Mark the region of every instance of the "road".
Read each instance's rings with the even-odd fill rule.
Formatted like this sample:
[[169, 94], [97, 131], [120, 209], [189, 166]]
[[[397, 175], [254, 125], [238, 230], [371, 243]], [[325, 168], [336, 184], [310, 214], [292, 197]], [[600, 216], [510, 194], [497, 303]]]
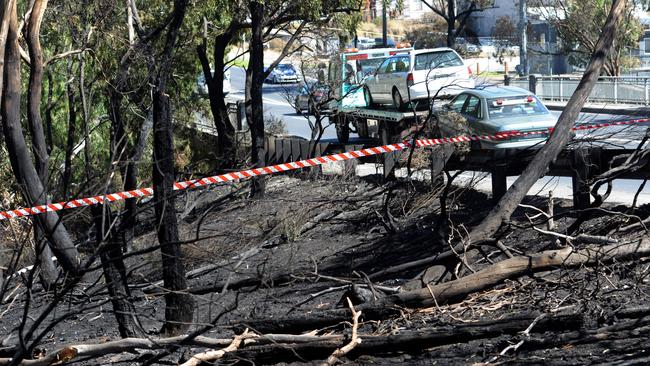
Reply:
[[[297, 90], [297, 84], [269, 84], [265, 83], [263, 87], [263, 99], [265, 115], [280, 118], [285, 121], [289, 135], [294, 135], [309, 139], [311, 135], [311, 130], [307, 117], [296, 112], [289, 102]], [[231, 92], [227, 98], [231, 100], [243, 100], [245, 87], [245, 73], [244, 69], [237, 67], [231, 67]], [[331, 140], [336, 141], [336, 134], [334, 126], [329, 126], [325, 130], [322, 140], [324, 141]], [[309, 117], [313, 122], [315, 117]], [[324, 122], [327, 123], [327, 117]]]
[[[263, 90], [264, 108], [266, 114], [280, 118], [284, 120], [289, 134], [306, 138], [310, 138], [311, 130], [306, 116], [297, 114], [288, 101], [288, 96], [296, 91], [296, 85], [286, 84], [282, 85], [264, 84]], [[642, 125], [609, 127], [577, 133], [576, 139], [584, 144], [614, 147], [636, 148], [648, 128], [647, 124]], [[555, 197], [570, 199], [572, 195], [571, 184], [571, 179], [564, 177], [547, 177], [539, 180], [531, 190], [531, 194], [547, 195], [549, 190], [553, 190]], [[638, 188], [642, 181], [621, 179], [614, 182], [614, 188], [608, 202], [631, 203]], [[231, 80], [232, 90], [228, 97], [232, 100], [244, 100], [245, 71], [241, 68], [232, 67], [231, 72]], [[597, 123], [635, 119], [639, 117], [617, 115], [586, 113], [581, 113], [578, 119], [578, 123]], [[639, 204], [650, 202], [650, 183], [640, 193], [638, 200]], [[329, 140], [336, 141], [336, 135], [333, 125], [325, 129], [323, 140]], [[476, 188], [490, 191], [490, 180], [484, 180]], [[476, 180], [472, 173], [464, 173], [465, 180]], [[508, 177], [508, 185], [512, 184], [517, 177]], [[561, 112], [553, 110], [552, 114], [559, 116]], [[351, 134], [352, 139], [357, 137]]]

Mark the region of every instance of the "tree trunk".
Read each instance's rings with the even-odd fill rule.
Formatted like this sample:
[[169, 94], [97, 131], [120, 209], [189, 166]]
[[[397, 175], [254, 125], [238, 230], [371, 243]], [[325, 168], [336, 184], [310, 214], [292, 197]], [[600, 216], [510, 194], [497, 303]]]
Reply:
[[225, 96], [223, 92], [224, 60], [226, 48], [233, 38], [234, 34], [234, 29], [231, 25], [224, 33], [215, 37], [213, 58], [214, 66], [214, 72], [212, 72], [206, 52], [207, 48], [207, 40], [205, 36], [201, 45], [197, 47], [197, 51], [202, 67], [208, 89], [208, 95], [214, 122], [218, 135], [218, 145], [219, 167], [223, 169], [233, 168], [234, 164], [234, 129], [229, 118], [225, 101]]
[[43, 15], [47, 6], [47, 0], [35, 0], [29, 21], [27, 36], [27, 40], [30, 58], [30, 71], [27, 106], [28, 110], [27, 118], [32, 138], [32, 149], [35, 157], [37, 173], [45, 187], [47, 187], [48, 181], [48, 164], [49, 156], [47, 152], [47, 148], [40, 111], [42, 93], [43, 73], [43, 55], [40, 42], [40, 29]]
[[[250, 1], [249, 6], [251, 21], [251, 32], [249, 65], [246, 71], [246, 99], [245, 103], [247, 119], [249, 123], [251, 134], [251, 160], [253, 168], [262, 168], [265, 164], [264, 137], [264, 123], [262, 90], [264, 79], [264, 70], [263, 59], [264, 55], [263, 46], [263, 26], [264, 4], [256, 1]], [[252, 179], [251, 188], [251, 197], [261, 197], [264, 195], [265, 185], [263, 177], [257, 177]]]
[[193, 308], [192, 299], [187, 291], [187, 285], [178, 232], [173, 188], [174, 176], [174, 168], [172, 130], [169, 99], [163, 92], [157, 91], [154, 94], [154, 168], [153, 177], [155, 197], [155, 207], [158, 229], [158, 237], [161, 248], [164, 285], [167, 292], [165, 296], [166, 303], [165, 314], [165, 324], [162, 332], [168, 335], [178, 335], [187, 330], [192, 320]]
[[[139, 165], [145, 150], [147, 141], [153, 126], [153, 113], [151, 109], [141, 127], [136, 144], [133, 148], [132, 154], [126, 165], [124, 176], [124, 189], [128, 191], [136, 189], [138, 182], [137, 178], [139, 173]], [[124, 247], [124, 252], [128, 251], [128, 244], [134, 236], [133, 232], [137, 221], [137, 199], [127, 199], [125, 203], [125, 211], [122, 217], [121, 224], [121, 229], [123, 237]]]
[[[486, 218], [470, 232], [469, 238], [474, 242], [486, 239], [494, 235], [504, 222], [508, 220], [521, 201], [526, 195], [532, 186], [546, 170], [551, 162], [555, 160], [571, 137], [571, 130], [578, 115], [598, 78], [609, 53], [611, 52], [613, 40], [617, 24], [625, 7], [625, 0], [614, 0], [611, 10], [597, 44], [596, 49], [575, 92], [570, 99], [560, 117], [549, 139], [522, 173]], [[432, 278], [440, 278], [446, 270], [446, 266], [437, 266], [429, 269]], [[459, 243], [454, 246], [453, 251], [444, 252], [443, 255], [455, 252], [459, 253], [464, 250], [464, 243]], [[470, 257], [474, 257], [476, 253], [470, 253]]]
[[[70, 197], [70, 185], [72, 177], [72, 157], [75, 144], [76, 132], [76, 111], [75, 92], [71, 81], [67, 84], [66, 89], [68, 101], [68, 123], [67, 140], [65, 152], [65, 159], [63, 177], [63, 184], [62, 191], [64, 200], [68, 200]], [[69, 60], [68, 67], [68, 74], [70, 78], [72, 75], [72, 62]]]
[[451, 48], [455, 48], [456, 38], [456, 34], [455, 30], [456, 24], [456, 13], [455, 4], [456, 0], [447, 0], [447, 47]]
[[173, 53], [180, 28], [184, 18], [187, 4], [187, 0], [175, 0], [173, 18], [168, 31], [164, 51], [161, 59], [156, 82], [156, 89], [153, 94], [153, 127], [154, 131], [153, 174], [155, 209], [158, 231], [158, 237], [161, 248], [164, 286], [168, 291], [165, 297], [166, 304], [165, 313], [165, 323], [161, 331], [167, 335], [177, 335], [187, 331], [193, 319], [193, 300], [187, 291], [187, 284], [178, 232], [173, 185], [175, 179], [172, 122], [169, 97], [166, 93], [166, 82], [171, 73]]
[[91, 210], [93, 215], [97, 232], [96, 237], [96, 243], [98, 252], [102, 265], [104, 277], [113, 309], [113, 313], [116, 319], [120, 336], [124, 338], [141, 336], [143, 331], [138, 319], [136, 309], [130, 300], [131, 296], [128, 286], [128, 280], [122, 256], [121, 243], [114, 235], [114, 230], [109, 229], [113, 223], [113, 216], [110, 212], [108, 206], [92, 206]]
[[[17, 17], [15, 3], [10, 14], [11, 19], [7, 38], [4, 74], [5, 84], [3, 89], [4, 95], [2, 99], [2, 114], [3, 130], [13, 172], [22, 190], [26, 203], [30, 206], [40, 203], [44, 203], [46, 198], [45, 191], [28, 151], [21, 124], [20, 101], [21, 96], [20, 59], [17, 30]], [[67, 271], [74, 275], [78, 273], [80, 263], [79, 254], [65, 228], [56, 213], [51, 212], [45, 214], [35, 215], [37, 222], [44, 230], [54, 253], [57, 257], [61, 266]]]
[[[43, 55], [40, 40], [40, 27], [47, 4], [47, 0], [35, 0], [33, 6], [27, 29], [27, 41], [30, 58], [30, 72], [28, 88], [27, 113], [28, 124], [32, 138], [32, 151], [34, 156], [37, 173], [44, 189], [43, 196], [36, 204], [47, 203], [47, 194], [49, 182], [49, 174], [48, 167], [49, 155], [42, 122], [40, 110], [42, 94], [43, 74]], [[36, 250], [41, 262], [41, 269], [40, 278], [45, 288], [49, 288], [56, 280], [58, 273], [52, 259], [52, 253], [44, 239], [45, 234], [34, 219], [34, 237], [36, 244]]]

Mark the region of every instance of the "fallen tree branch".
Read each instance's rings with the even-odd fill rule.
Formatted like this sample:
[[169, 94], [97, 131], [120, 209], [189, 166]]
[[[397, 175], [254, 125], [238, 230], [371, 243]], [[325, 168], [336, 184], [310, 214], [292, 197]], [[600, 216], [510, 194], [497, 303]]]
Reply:
[[585, 234], [580, 234], [576, 237], [551, 231], [541, 229], [534, 226], [533, 227], [534, 230], [543, 234], [564, 239], [568, 242], [573, 243], [580, 243], [603, 244], [614, 244], [619, 243], [617, 239], [610, 238], [606, 236], [600, 236]]
[[482, 270], [456, 280], [421, 289], [394, 295], [385, 298], [379, 301], [387, 306], [396, 305], [405, 305], [411, 307], [429, 307], [435, 304], [434, 297], [438, 304], [447, 303], [465, 298], [468, 294], [489, 288], [507, 279], [517, 278], [527, 274], [549, 270], [558, 267], [572, 267], [610, 261], [614, 259], [622, 259], [633, 256], [645, 256], [650, 255], [650, 238], [646, 237], [638, 242], [627, 244], [613, 244], [605, 246], [590, 246], [577, 250], [570, 247], [542, 252], [531, 256], [522, 256], [504, 260]]
[[358, 345], [363, 341], [358, 337], [358, 333], [359, 319], [361, 315], [361, 312], [355, 310], [351, 301], [350, 298], [347, 298], [349, 308], [352, 313], [352, 318], [353, 318], [351, 339], [349, 343], [343, 347], [336, 349], [327, 359], [321, 366], [332, 366], [338, 362], [338, 358], [343, 356], [347, 354], [351, 351]]
[[212, 350], [200, 353], [194, 355], [187, 361], [180, 366], [197, 366], [203, 362], [210, 362], [221, 358], [228, 353], [236, 351], [249, 334], [248, 329], [240, 335], [235, 336], [231, 343], [227, 347], [220, 350]]
[[[212, 338], [203, 336], [194, 337], [189, 341], [187, 335], [156, 339], [138, 338], [126, 338], [99, 344], [86, 344], [65, 346], [41, 358], [31, 360], [27, 359], [20, 361], [17, 365], [30, 366], [48, 366], [54, 363], [82, 358], [90, 358], [125, 352], [135, 352], [139, 349], [163, 349], [170, 346], [181, 344], [210, 348], [221, 347], [227, 347], [233, 343], [233, 339]], [[318, 341], [340, 341], [343, 337], [335, 335], [316, 336], [312, 335], [270, 334], [259, 336], [253, 333], [240, 336], [245, 344], [253, 343], [258, 344], [290, 343], [295, 344]], [[0, 358], [0, 365], [9, 365], [13, 363], [12, 358]]]
[[[507, 335], [516, 335], [528, 327], [536, 319], [540, 317], [531, 332], [541, 334], [547, 331], [557, 332], [576, 331], [582, 329], [584, 325], [583, 315], [578, 312], [574, 312], [558, 314], [548, 314], [540, 319], [541, 312], [509, 313], [501, 319], [487, 320], [458, 324], [457, 323], [411, 330], [401, 330], [396, 333], [377, 335], [362, 335], [363, 342], [359, 344], [349, 353], [351, 357], [381, 353], [420, 352], [424, 349], [439, 346], [464, 343], [474, 340], [491, 338]], [[262, 346], [254, 345], [241, 349], [232, 355], [239, 359], [244, 359], [257, 364], [264, 364], [310, 360], [327, 357], [335, 349], [340, 346], [340, 341], [332, 339], [315, 342], [290, 345], [270, 344]], [[363, 318], [367, 317], [365, 309]]]

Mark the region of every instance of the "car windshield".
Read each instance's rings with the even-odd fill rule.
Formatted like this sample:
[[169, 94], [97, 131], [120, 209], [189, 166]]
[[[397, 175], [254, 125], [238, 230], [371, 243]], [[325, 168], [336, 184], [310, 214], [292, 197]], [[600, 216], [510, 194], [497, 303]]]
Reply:
[[549, 113], [545, 106], [534, 96], [518, 96], [502, 98], [487, 99], [489, 119], [499, 119], [525, 116], [532, 115], [540, 115], [549, 114]]
[[415, 63], [414, 70], [418, 71], [421, 70], [426, 70], [440, 68], [444, 67], [463, 66], [464, 64], [462, 60], [451, 50], [442, 51], [417, 54], [415, 57]]
[[285, 64], [281, 64], [277, 66], [277, 69], [280, 71], [295, 71], [292, 65]]
[[384, 60], [386, 58], [376, 58], [374, 59], [358, 60], [358, 66], [357, 70], [363, 72], [363, 76], [368, 75], [374, 72], [380, 65]]

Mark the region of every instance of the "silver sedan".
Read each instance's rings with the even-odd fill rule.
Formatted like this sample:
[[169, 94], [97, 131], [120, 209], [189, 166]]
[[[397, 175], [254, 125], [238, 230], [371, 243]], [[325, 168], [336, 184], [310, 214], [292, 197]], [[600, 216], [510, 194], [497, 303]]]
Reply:
[[492, 140], [483, 140], [471, 143], [475, 148], [523, 148], [542, 145], [548, 137], [557, 120], [535, 95], [524, 89], [515, 87], [487, 87], [479, 89], [467, 90], [458, 95], [449, 103], [434, 111], [432, 130], [440, 137], [450, 137], [462, 135], [492, 136], [499, 133], [516, 135], [510, 137]]

